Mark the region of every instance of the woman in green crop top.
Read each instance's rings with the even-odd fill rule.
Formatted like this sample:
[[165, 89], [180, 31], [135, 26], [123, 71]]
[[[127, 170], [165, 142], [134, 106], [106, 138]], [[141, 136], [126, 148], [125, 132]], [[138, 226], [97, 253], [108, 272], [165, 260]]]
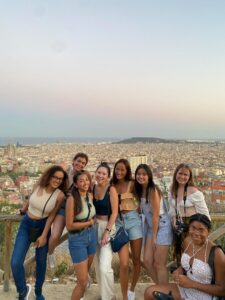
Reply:
[[74, 175], [73, 180], [74, 184], [66, 204], [66, 226], [69, 233], [68, 237], [70, 254], [73, 262], [77, 278], [77, 283], [72, 293], [71, 300], [79, 300], [83, 297], [88, 281], [88, 271], [93, 261], [94, 255], [96, 252], [97, 236], [95, 222], [95, 208], [92, 201], [92, 194], [89, 193], [90, 181], [87, 174], [84, 170], [83, 172], [78, 172]]

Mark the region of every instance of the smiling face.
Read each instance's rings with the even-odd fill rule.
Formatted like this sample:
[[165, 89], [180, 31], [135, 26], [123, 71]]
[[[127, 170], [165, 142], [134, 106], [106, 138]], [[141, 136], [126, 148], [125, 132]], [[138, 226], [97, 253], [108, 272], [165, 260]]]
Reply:
[[136, 178], [135, 178], [138, 183], [142, 185], [147, 186], [149, 181], [149, 178], [147, 173], [145, 169], [141, 168], [139, 168], [136, 174]]
[[109, 179], [109, 174], [107, 168], [106, 168], [102, 166], [101, 166], [96, 170], [95, 177], [98, 184], [104, 184], [108, 183]]
[[54, 189], [58, 188], [60, 186], [62, 182], [64, 177], [64, 173], [60, 171], [58, 171], [54, 173], [50, 180], [49, 185]]
[[197, 245], [201, 245], [204, 244], [207, 239], [209, 234], [209, 230], [206, 226], [206, 225], [198, 221], [193, 221], [189, 226], [189, 232], [190, 236], [195, 244]]
[[124, 180], [126, 176], [127, 172], [126, 166], [122, 163], [118, 163], [115, 168], [115, 174], [117, 179], [120, 180]]
[[176, 176], [176, 180], [179, 185], [186, 185], [188, 182], [190, 178], [190, 171], [188, 169], [184, 168], [180, 168], [177, 172]]
[[73, 170], [76, 172], [82, 171], [86, 165], [87, 164], [87, 160], [83, 157], [77, 157], [73, 162]]
[[75, 187], [78, 189], [81, 194], [84, 193], [88, 192], [90, 185], [90, 181], [87, 175], [88, 174], [82, 173], [83, 174], [79, 175], [74, 183]]

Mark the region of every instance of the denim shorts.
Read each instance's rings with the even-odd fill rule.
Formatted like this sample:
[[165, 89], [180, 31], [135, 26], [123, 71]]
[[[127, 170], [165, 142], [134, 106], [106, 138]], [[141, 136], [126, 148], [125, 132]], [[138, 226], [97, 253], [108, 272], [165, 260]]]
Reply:
[[[173, 234], [171, 220], [168, 214], [162, 214], [164, 215], [160, 215], [159, 222], [158, 230], [157, 235], [157, 242], [156, 240], [157, 245], [171, 245], [173, 240]], [[144, 236], [150, 239], [152, 238], [152, 214], [148, 213], [147, 218], [145, 221], [144, 230]]]
[[76, 264], [86, 260], [90, 255], [94, 255], [96, 252], [97, 238], [96, 225], [91, 226], [93, 227], [83, 229], [82, 231], [75, 233], [69, 233], [68, 238], [70, 255], [74, 264]]
[[117, 229], [122, 226], [123, 226], [123, 222], [124, 220], [124, 225], [129, 237], [129, 240], [135, 240], [139, 239], [143, 237], [142, 229], [141, 218], [137, 212], [138, 211], [131, 211], [124, 214], [121, 213], [121, 215], [123, 220], [123, 221], [122, 221], [119, 216], [117, 217], [116, 222], [116, 229]]

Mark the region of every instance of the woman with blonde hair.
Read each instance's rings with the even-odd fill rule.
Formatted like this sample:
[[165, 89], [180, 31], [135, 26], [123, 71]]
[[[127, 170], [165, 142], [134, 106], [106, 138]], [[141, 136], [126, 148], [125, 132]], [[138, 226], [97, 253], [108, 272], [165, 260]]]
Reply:
[[209, 211], [207, 207], [203, 193], [196, 187], [193, 180], [193, 176], [191, 167], [187, 164], [181, 163], [176, 168], [174, 172], [172, 184], [170, 192], [169, 200], [170, 204], [170, 214], [172, 218], [172, 223], [174, 230], [174, 235], [175, 257], [179, 266], [180, 262], [180, 259], [182, 247], [182, 242], [186, 235], [187, 231], [187, 225], [190, 217], [196, 213], [200, 213], [206, 215], [210, 219]]

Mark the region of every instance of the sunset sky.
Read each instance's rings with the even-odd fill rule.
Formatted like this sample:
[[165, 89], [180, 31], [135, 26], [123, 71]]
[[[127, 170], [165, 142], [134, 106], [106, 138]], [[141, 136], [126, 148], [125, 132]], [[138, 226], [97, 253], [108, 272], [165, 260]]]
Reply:
[[6, 1], [0, 0], [0, 137], [124, 137], [143, 136], [169, 138], [225, 138], [225, 0], [192, 0], [186, 1], [174, 0], [110, 0], [68, 0]]

